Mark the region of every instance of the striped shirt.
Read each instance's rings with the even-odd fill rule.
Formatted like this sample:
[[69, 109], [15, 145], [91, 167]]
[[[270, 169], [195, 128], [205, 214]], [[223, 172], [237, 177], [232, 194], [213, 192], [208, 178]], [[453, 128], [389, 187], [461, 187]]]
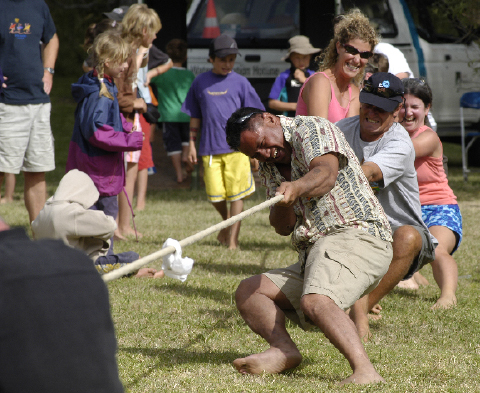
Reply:
[[[344, 136], [340, 129], [327, 120], [320, 117], [312, 117], [298, 116], [294, 118], [280, 117], [285, 139], [292, 147], [291, 168], [291, 182], [299, 179], [309, 172], [309, 164], [314, 158], [329, 153], [338, 153], [339, 169], [335, 185], [331, 191], [321, 197], [300, 197], [294, 206], [297, 221], [292, 236], [292, 244], [297, 251], [304, 250], [319, 239], [328, 235], [330, 230], [340, 228], [357, 228], [363, 230], [376, 237], [386, 241], [392, 242], [392, 233], [386, 216], [378, 200], [374, 195], [355, 154], [346, 141]], [[273, 163], [260, 163], [260, 176], [263, 184], [267, 189], [267, 199], [274, 197], [276, 188], [282, 183], [286, 181]]]

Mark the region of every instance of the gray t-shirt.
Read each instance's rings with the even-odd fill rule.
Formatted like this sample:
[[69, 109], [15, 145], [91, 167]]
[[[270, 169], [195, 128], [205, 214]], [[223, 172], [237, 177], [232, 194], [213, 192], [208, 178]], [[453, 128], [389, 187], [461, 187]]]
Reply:
[[360, 137], [360, 126], [359, 115], [341, 120], [335, 124], [343, 131], [348, 142], [357, 156], [361, 164], [368, 161], [377, 164], [383, 173], [383, 181], [379, 182], [376, 194], [385, 212], [392, 227], [396, 227], [404, 225], [415, 225], [427, 228], [422, 219], [421, 209], [416, 171], [414, 166], [415, 154], [414, 148], [408, 133], [400, 124], [394, 123], [381, 139], [373, 142], [363, 142]]

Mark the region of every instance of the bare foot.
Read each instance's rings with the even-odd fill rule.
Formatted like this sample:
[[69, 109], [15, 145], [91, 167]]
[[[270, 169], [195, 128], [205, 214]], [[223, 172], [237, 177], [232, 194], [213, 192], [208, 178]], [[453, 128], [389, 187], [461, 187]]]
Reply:
[[123, 237], [124, 237], [124, 240], [127, 237], [135, 237], [137, 234], [138, 238], [140, 238], [144, 236], [139, 232], [137, 230], [136, 234], [135, 231], [133, 228], [129, 227], [127, 227], [120, 229], [120, 228], [118, 229]]
[[415, 290], [419, 288], [419, 286], [418, 284], [412, 276], [411, 278], [401, 281], [397, 284], [397, 287], [404, 289], [406, 289]]
[[455, 295], [451, 296], [445, 297], [440, 297], [437, 301], [431, 308], [431, 310], [444, 309], [449, 309], [455, 307], [457, 304], [457, 300]]
[[135, 277], [142, 277], [140, 278], [149, 277], [154, 277], [154, 276], [157, 272], [155, 269], [151, 268], [140, 268], [135, 275]]
[[9, 198], [5, 197], [6, 198], [1, 198], [1, 199], [0, 203], [3, 204], [9, 203], [13, 202], [13, 198]]
[[236, 249], [240, 250], [240, 248], [238, 244], [238, 242], [234, 241], [231, 239], [230, 240], [228, 247], [229, 250], [238, 250]]
[[230, 228], [228, 227], [223, 229], [218, 233], [217, 239], [221, 244], [225, 246], [229, 246], [230, 230]]
[[302, 357], [300, 353], [296, 347], [290, 349], [286, 351], [275, 347], [271, 347], [262, 353], [254, 354], [244, 358], [239, 358], [233, 361], [233, 364], [237, 370], [239, 372], [243, 374], [258, 374], [267, 373], [272, 374], [279, 373], [292, 368], [296, 367], [301, 363]]
[[413, 277], [418, 285], [421, 286], [427, 286], [429, 285], [429, 281], [419, 272], [415, 272], [417, 273], [414, 273]]
[[372, 372], [364, 373], [359, 372], [355, 372], [350, 376], [339, 383], [340, 386], [351, 383], [358, 384], [365, 384], [385, 382], [384, 378], [379, 375], [374, 369]]
[[127, 240], [120, 232], [117, 228], [114, 233], [114, 241], [123, 241]]
[[370, 313], [366, 316], [368, 316], [368, 319], [374, 321], [382, 319], [382, 315], [378, 314], [372, 314]]
[[381, 305], [377, 303], [378, 304], [376, 304], [371, 308], [369, 312], [375, 314], [380, 314], [380, 313], [382, 309]]
[[161, 270], [157, 271], [154, 275], [153, 278], [163, 278], [164, 276], [165, 275], [163, 270]]
[[145, 208], [145, 204], [144, 202], [142, 203], [137, 203], [136, 206], [135, 210], [138, 211], [143, 211]]

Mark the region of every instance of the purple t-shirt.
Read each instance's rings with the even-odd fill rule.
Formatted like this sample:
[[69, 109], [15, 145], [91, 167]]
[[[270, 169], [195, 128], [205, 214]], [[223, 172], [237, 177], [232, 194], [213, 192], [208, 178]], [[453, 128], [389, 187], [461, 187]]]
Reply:
[[226, 141], [226, 134], [225, 129], [227, 121], [233, 112], [242, 107], [254, 107], [263, 110], [265, 109], [258, 95], [247, 79], [233, 71], [226, 76], [216, 74], [210, 71], [197, 75], [192, 85], [182, 106], [182, 111], [193, 118], [200, 118], [202, 122], [200, 141], [198, 151], [199, 156], [223, 154], [233, 152]]

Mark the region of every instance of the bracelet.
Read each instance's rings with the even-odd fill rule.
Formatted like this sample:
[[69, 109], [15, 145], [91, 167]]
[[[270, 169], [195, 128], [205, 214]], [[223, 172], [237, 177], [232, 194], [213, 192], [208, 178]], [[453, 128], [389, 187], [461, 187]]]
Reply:
[[191, 137], [190, 135], [190, 141], [194, 141], [195, 142], [197, 138], [197, 137], [192, 135]]

